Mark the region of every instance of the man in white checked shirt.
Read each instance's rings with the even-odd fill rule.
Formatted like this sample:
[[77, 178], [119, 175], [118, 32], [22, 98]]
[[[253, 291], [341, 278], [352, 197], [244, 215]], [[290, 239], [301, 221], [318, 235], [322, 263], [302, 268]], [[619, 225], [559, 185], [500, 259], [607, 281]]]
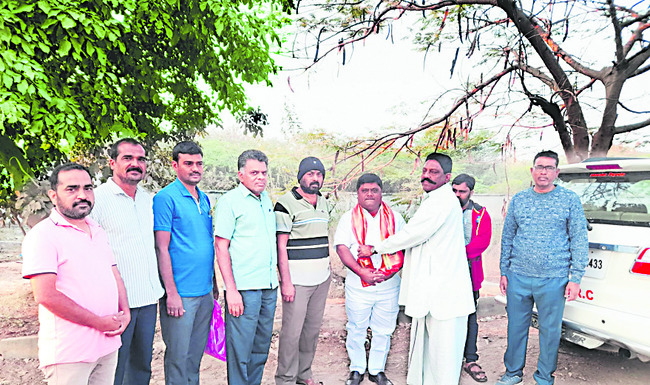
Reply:
[[131, 321], [122, 335], [122, 345], [119, 351], [114, 385], [125, 384], [149, 384], [151, 375], [152, 346], [156, 321], [158, 299], [164, 294], [159, 278], [154, 238], [152, 199], [148, 191], [138, 185], [146, 174], [146, 154], [142, 145], [134, 139], [126, 138], [117, 141], [111, 146], [109, 163], [114, 175], [107, 182], [95, 189], [95, 205], [91, 215], [106, 231], [120, 273], [124, 281], [131, 313]]

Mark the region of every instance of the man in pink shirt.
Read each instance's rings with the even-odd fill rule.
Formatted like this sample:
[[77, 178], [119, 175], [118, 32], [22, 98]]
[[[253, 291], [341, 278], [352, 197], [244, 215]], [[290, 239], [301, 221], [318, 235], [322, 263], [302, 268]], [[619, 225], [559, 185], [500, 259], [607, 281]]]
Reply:
[[50, 178], [51, 188], [48, 194], [55, 207], [50, 216], [38, 224], [28, 233], [23, 242], [23, 277], [31, 281], [35, 299], [39, 306], [39, 356], [40, 366], [49, 385], [81, 385], [96, 384], [109, 385], [113, 383], [118, 351], [121, 344], [119, 336], [130, 322], [130, 314], [124, 285], [115, 264], [106, 234], [97, 223], [87, 217], [94, 204], [93, 184], [88, 170], [79, 164], [69, 163], [55, 168]]

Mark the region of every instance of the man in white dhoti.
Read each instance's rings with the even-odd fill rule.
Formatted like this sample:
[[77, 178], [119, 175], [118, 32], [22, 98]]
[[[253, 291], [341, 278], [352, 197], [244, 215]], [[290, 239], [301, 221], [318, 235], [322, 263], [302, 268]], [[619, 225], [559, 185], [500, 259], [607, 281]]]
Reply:
[[475, 309], [465, 248], [462, 211], [449, 183], [452, 169], [452, 159], [443, 154], [433, 153], [427, 156], [423, 169], [421, 180], [425, 195], [420, 206], [410, 221], [399, 231], [376, 245], [359, 246], [359, 256], [390, 253], [406, 250], [399, 299], [399, 304], [405, 306], [405, 313], [412, 317], [409, 363], [407, 385], [445, 385], [458, 384], [460, 375], [467, 329], [467, 318]]

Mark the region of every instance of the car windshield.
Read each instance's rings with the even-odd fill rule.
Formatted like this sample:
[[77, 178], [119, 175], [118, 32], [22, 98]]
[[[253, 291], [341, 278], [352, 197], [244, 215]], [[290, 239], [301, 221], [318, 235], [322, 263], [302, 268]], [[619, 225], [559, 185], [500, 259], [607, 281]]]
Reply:
[[582, 202], [585, 214], [589, 223], [599, 223], [650, 227], [650, 172], [595, 172], [597, 173], [573, 174], [561, 174], [559, 177], [561, 185], [572, 190], [578, 194]]

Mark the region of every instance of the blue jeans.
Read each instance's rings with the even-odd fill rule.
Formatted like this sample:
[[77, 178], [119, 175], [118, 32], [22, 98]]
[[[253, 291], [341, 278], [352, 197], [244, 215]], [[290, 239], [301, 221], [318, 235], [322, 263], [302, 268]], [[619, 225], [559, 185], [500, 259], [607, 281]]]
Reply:
[[[464, 356], [466, 363], [474, 362], [478, 361], [477, 346], [478, 327], [477, 318], [477, 311], [468, 316], [467, 336], [465, 345]], [[476, 309], [478, 307], [479, 291], [473, 291], [474, 300]]]
[[244, 313], [238, 317], [234, 317], [226, 310], [225, 319], [228, 385], [257, 385], [261, 384], [264, 367], [267, 360], [271, 341], [277, 296], [277, 289], [261, 289], [259, 290], [245, 290], [239, 291], [242, 297], [244, 306]]
[[533, 376], [539, 385], [549, 385], [555, 383], [553, 374], [556, 369], [561, 332], [562, 320], [565, 302], [564, 293], [569, 278], [540, 278], [530, 277], [509, 273], [507, 291], [508, 345], [504, 358], [507, 376], [522, 376], [526, 358], [526, 351], [532, 314], [533, 304], [537, 306], [539, 325], [539, 342], [540, 350], [537, 369]]
[[137, 385], [144, 385], [149, 384], [151, 375], [151, 366], [153, 343], [157, 313], [157, 304], [153, 304], [137, 308], [130, 308], [131, 321], [121, 336], [122, 345], [119, 350], [118, 359], [114, 383], [114, 385], [130, 384]]
[[165, 385], [186, 384], [198, 385], [200, 364], [207, 341], [214, 304], [213, 294], [209, 293], [199, 297], [181, 297], [185, 312], [180, 318], [167, 315], [166, 296], [160, 299], [160, 318], [162, 337], [166, 346], [164, 359]]

